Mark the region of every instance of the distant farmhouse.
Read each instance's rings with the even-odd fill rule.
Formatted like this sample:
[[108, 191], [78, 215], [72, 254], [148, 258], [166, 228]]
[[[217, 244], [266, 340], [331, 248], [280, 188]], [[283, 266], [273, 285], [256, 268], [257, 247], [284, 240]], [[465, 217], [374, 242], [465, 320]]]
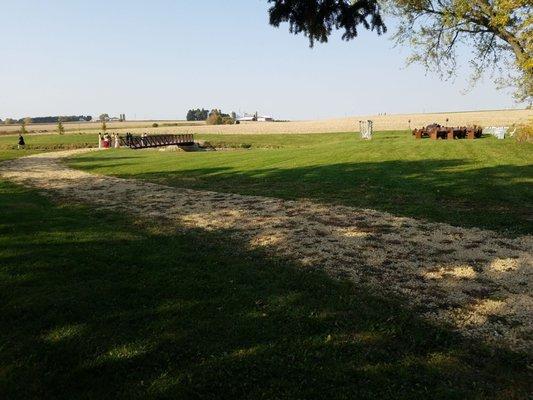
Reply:
[[126, 121], [126, 117], [125, 114], [120, 114], [119, 117], [109, 117], [108, 116], [107, 121], [114, 122], [122, 122]]
[[242, 115], [237, 115], [236, 120], [236, 121], [243, 122], [251, 121], [264, 122], [272, 122], [274, 121], [273, 117], [266, 115], [262, 115], [260, 116], [257, 112], [254, 114], [249, 114], [245, 113]]

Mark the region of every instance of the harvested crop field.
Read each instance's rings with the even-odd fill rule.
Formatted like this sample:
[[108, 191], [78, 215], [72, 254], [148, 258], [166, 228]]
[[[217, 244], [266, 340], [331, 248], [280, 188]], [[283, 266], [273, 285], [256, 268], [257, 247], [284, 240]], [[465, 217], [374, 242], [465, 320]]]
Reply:
[[[162, 127], [189, 126], [193, 126], [199, 124], [203, 124], [203, 122], [176, 120], [177, 121], [169, 120], [151, 120], [147, 121], [139, 120], [131, 121], [111, 121], [107, 122], [107, 129], [112, 130], [137, 129], [152, 128], [154, 123]], [[63, 122], [65, 132], [97, 132], [101, 130], [101, 121], [93, 121], [89, 122]], [[41, 124], [28, 124], [26, 128], [29, 134], [40, 134], [57, 133], [57, 123], [43, 123]], [[10, 135], [20, 133], [21, 126], [17, 124], [4, 125], [0, 123], [0, 135]]]
[[[405, 130], [411, 128], [425, 126], [432, 123], [438, 123], [442, 125], [462, 126], [466, 125], [495, 126], [510, 126], [514, 124], [523, 124], [533, 120], [533, 110], [499, 110], [497, 111], [486, 111], [416, 114], [370, 115], [311, 121], [271, 122], [248, 122], [237, 125], [222, 125], [214, 126], [202, 125], [191, 127], [172, 127], [166, 130], [170, 133], [220, 133], [224, 134], [265, 133], [322, 133], [351, 132], [359, 130], [359, 121], [369, 119], [374, 122], [374, 130]], [[162, 132], [161, 128], [153, 129], [145, 130], [151, 133]], [[137, 132], [144, 131], [141, 129], [132, 131]]]
[[510, 239], [492, 231], [462, 228], [393, 215], [372, 210], [307, 202], [176, 188], [136, 180], [99, 176], [68, 168], [60, 160], [80, 152], [71, 151], [36, 155], [5, 162], [0, 173], [3, 178], [49, 192], [52, 196], [87, 203], [99, 209], [124, 212], [154, 220], [170, 227], [231, 231], [233, 236], [251, 248], [259, 248], [297, 262], [304, 268], [325, 269], [330, 275], [367, 283], [381, 293], [399, 295], [428, 319], [449, 324], [466, 336], [477, 338], [496, 345], [524, 351], [531, 351], [532, 319], [532, 270], [533, 238], [528, 235]]

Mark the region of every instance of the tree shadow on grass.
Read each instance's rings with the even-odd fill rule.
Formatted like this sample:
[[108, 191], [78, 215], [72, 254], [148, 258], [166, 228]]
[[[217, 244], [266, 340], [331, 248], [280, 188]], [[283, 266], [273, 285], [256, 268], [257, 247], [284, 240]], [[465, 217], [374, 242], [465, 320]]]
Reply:
[[311, 199], [317, 201], [386, 211], [398, 215], [416, 217], [466, 227], [478, 227], [504, 231], [511, 235], [533, 233], [533, 212], [530, 180], [533, 176], [533, 165], [503, 165], [479, 168], [463, 160], [430, 160], [394, 161], [331, 164], [289, 168], [265, 168], [246, 170], [236, 170], [226, 166], [214, 168], [184, 169], [182, 163], [173, 171], [134, 173], [120, 173], [122, 177], [137, 178], [174, 186], [251, 195], [264, 195], [289, 199]]
[[[419, 320], [394, 300], [377, 298], [364, 288], [345, 281], [332, 280], [319, 271], [303, 270], [285, 261], [269, 257], [227, 239], [223, 233], [189, 232], [181, 233], [160, 231], [156, 226], [137, 226], [125, 218], [71, 206], [58, 207], [29, 191], [8, 185], [0, 186], [0, 209], [6, 210], [2, 220], [3, 234], [0, 238], [0, 362], [0, 394], [5, 398], [288, 398], [411, 398], [525, 397], [529, 386], [524, 356], [492, 350]], [[26, 209], [11, 206], [22, 202], [33, 205]]]

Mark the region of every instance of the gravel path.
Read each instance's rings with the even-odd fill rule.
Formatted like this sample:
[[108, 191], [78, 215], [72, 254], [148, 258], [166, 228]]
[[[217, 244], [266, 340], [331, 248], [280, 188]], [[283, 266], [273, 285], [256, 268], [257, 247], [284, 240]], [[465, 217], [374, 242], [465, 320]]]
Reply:
[[81, 152], [76, 150], [36, 155], [4, 162], [0, 167], [0, 176], [14, 182], [44, 190], [59, 197], [91, 204], [96, 208], [121, 210], [141, 218], [158, 219], [163, 224], [184, 228], [191, 227], [212, 230], [226, 229], [252, 248], [263, 248], [312, 268], [322, 268], [332, 275], [374, 284], [377, 290], [401, 295], [429, 319], [450, 323], [464, 334], [516, 349], [531, 351], [533, 311], [532, 283], [533, 237], [527, 236], [511, 239], [492, 231], [462, 228], [392, 215], [372, 210], [269, 198], [175, 188], [141, 181], [94, 175], [68, 168], [60, 159]]

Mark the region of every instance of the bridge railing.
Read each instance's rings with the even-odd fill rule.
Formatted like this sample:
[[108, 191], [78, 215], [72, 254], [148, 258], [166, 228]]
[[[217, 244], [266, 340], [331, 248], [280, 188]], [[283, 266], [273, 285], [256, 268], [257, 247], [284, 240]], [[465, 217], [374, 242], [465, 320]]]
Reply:
[[133, 149], [137, 149], [157, 147], [170, 146], [174, 145], [181, 146], [194, 145], [194, 134], [165, 134], [163, 135], [130, 136], [120, 137], [120, 142], [121, 146], [129, 147]]

